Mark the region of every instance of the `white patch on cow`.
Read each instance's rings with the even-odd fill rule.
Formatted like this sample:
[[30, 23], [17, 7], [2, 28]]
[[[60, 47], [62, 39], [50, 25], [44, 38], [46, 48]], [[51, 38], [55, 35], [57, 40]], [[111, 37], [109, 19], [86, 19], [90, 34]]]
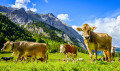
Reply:
[[61, 44], [60, 47], [60, 53], [63, 53], [65, 50], [65, 48], [63, 44]]
[[22, 44], [22, 42], [20, 42], [20, 47]]
[[112, 53], [114, 50], [112, 46], [111, 51]]

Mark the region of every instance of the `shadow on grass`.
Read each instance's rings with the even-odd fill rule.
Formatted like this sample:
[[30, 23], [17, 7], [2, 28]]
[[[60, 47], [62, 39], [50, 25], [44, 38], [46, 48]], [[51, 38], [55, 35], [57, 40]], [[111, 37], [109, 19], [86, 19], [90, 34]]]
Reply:
[[1, 52], [0, 50], [0, 54], [8, 54], [13, 52]]
[[104, 65], [108, 65], [109, 63], [110, 62], [101, 61], [96, 62], [98, 63], [94, 63], [97, 64]]

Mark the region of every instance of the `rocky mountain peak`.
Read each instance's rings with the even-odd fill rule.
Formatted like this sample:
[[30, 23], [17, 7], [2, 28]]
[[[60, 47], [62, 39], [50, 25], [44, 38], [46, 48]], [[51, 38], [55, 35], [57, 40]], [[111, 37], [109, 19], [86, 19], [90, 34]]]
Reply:
[[15, 10], [17, 9], [15, 8], [8, 7], [2, 6], [0, 5], [0, 12], [10, 13]]
[[[6, 7], [2, 8], [4, 7], [0, 7], [0, 12], [4, 12], [3, 11], [9, 14], [5, 15], [9, 17], [8, 18], [12, 21], [17, 24], [22, 24], [20, 25], [25, 24], [26, 24], [30, 25], [28, 24], [34, 22], [32, 21], [37, 22], [43, 22], [49, 25], [65, 32], [66, 35], [74, 42], [79, 45], [81, 45], [79, 46], [85, 49], [84, 41], [83, 40], [82, 36], [77, 33], [74, 29], [62, 21], [60, 20], [55, 16], [51, 13], [45, 14], [40, 14], [29, 11], [25, 11], [25, 9], [24, 8], [18, 9], [10, 8]], [[10, 12], [7, 12], [8, 11]]]
[[50, 17], [56, 17], [51, 13], [46, 14]]

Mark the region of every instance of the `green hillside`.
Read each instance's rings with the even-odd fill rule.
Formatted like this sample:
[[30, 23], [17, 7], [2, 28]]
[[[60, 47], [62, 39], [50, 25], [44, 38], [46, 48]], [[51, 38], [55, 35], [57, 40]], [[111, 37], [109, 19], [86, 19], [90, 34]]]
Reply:
[[0, 43], [1, 41], [0, 46], [4, 46], [3, 45], [7, 40], [16, 41], [20, 41], [24, 40], [29, 41], [35, 41], [35, 40], [32, 36], [32, 34], [28, 31], [24, 29], [22, 29], [18, 26], [12, 22], [5, 16], [4, 17], [1, 13], [0, 16]]

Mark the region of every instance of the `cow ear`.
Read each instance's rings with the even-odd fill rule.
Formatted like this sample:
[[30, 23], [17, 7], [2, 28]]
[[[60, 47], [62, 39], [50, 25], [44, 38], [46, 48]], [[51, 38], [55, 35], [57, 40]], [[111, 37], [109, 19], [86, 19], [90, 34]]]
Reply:
[[13, 41], [11, 41], [10, 43], [12, 46], [13, 42]]
[[113, 47], [113, 49], [116, 49], [116, 47]]
[[93, 27], [90, 28], [91, 31], [95, 30], [97, 28], [93, 26]]
[[78, 27], [75, 29], [78, 31], [82, 31], [82, 28]]

